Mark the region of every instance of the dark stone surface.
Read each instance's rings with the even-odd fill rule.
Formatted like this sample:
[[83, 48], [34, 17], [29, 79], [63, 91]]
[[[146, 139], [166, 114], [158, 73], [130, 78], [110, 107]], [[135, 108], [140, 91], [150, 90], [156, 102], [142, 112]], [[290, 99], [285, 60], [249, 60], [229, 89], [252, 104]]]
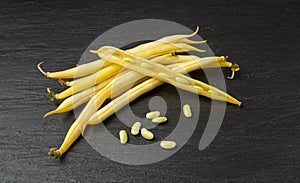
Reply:
[[[128, 1], [65, 1], [61, 2], [45, 1], [6, 1], [1, 1], [0, 12], [0, 103], [0, 153], [1, 157], [0, 170], [0, 181], [41, 182], [47, 181], [88, 182], [94, 181], [133, 182], [184, 182], [299, 182], [300, 153], [299, 134], [299, 59], [299, 2], [295, 0], [277, 1], [272, 0], [262, 1], [188, 1]], [[234, 81], [226, 81], [229, 92], [243, 101], [243, 107], [228, 105], [225, 118], [220, 131], [211, 145], [202, 152], [197, 149], [210, 109], [210, 101], [201, 97], [202, 106], [200, 120], [196, 131], [186, 145], [172, 157], [158, 163], [144, 166], [132, 166], [116, 163], [100, 155], [81, 137], [62, 159], [57, 159], [47, 156], [47, 152], [50, 147], [59, 146], [74, 118], [73, 113], [58, 115], [43, 120], [42, 115], [49, 110], [55, 108], [56, 103], [48, 100], [45, 88], [50, 85], [56, 92], [62, 89], [55, 81], [44, 78], [36, 69], [36, 64], [45, 60], [45, 69], [50, 70], [66, 69], [74, 66], [87, 46], [99, 35], [108, 29], [125, 22], [145, 18], [154, 18], [175, 21], [192, 29], [199, 24], [202, 28], [199, 35], [208, 40], [211, 47], [218, 55], [225, 54], [230, 56], [231, 60], [239, 63], [242, 69]], [[164, 85], [155, 91], [149, 93], [132, 104], [139, 116], [145, 111], [137, 109], [153, 95], [159, 95], [172, 87]], [[112, 116], [106, 124], [116, 133], [119, 129]], [[170, 92], [171, 97], [177, 92]], [[180, 109], [174, 109], [175, 113]]]

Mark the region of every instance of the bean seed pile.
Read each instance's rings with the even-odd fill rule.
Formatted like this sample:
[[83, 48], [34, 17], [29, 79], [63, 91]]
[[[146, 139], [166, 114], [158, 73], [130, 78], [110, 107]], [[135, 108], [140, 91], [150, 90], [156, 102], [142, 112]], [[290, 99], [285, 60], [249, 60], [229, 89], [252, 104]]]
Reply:
[[[99, 124], [126, 105], [142, 95], [165, 83], [168, 83], [178, 88], [206, 97], [240, 106], [241, 102], [236, 99], [232, 96], [217, 88], [185, 75], [186, 73], [200, 69], [223, 67], [222, 68], [231, 68], [232, 74], [228, 79], [233, 79], [235, 72], [239, 71], [239, 66], [228, 61], [228, 56], [218, 56], [200, 57], [190, 54], [190, 52], [197, 52], [202, 53], [206, 51], [192, 45], [206, 43], [206, 40], [202, 41], [194, 41], [190, 39], [198, 33], [198, 26], [194, 33], [186, 35], [171, 35], [154, 41], [139, 45], [131, 49], [125, 50], [110, 46], [105, 46], [101, 47], [97, 50], [90, 50], [90, 52], [98, 55], [99, 59], [92, 62], [80, 65], [63, 71], [53, 72], [47, 72], [43, 70], [40, 62], [37, 66], [38, 70], [45, 76], [49, 78], [57, 79], [57, 81], [68, 88], [58, 94], [47, 87], [48, 97], [52, 100], [63, 100], [57, 108], [45, 114], [44, 117], [51, 115], [70, 111], [85, 103], [85, 106], [78, 117], [71, 126], [62, 144], [59, 148], [51, 148], [48, 154], [51, 156], [58, 157], [62, 156], [74, 142], [84, 131], [87, 125], [92, 125]], [[135, 122], [131, 128], [131, 134], [136, 135], [140, 133], [142, 137], [148, 140], [152, 140], [155, 136], [149, 129], [143, 128], [141, 122]], [[167, 117], [161, 116], [159, 111], [153, 111], [146, 114], [146, 118], [157, 124], [163, 123], [167, 121]], [[120, 143], [126, 145], [129, 139], [127, 132], [124, 129], [119, 132]], [[171, 149], [176, 147], [176, 142], [172, 141], [161, 141], [160, 146], [165, 149]], [[184, 115], [189, 119], [192, 115], [192, 109], [187, 103], [182, 109]], [[103, 105], [107, 99], [113, 99], [109, 103]]]

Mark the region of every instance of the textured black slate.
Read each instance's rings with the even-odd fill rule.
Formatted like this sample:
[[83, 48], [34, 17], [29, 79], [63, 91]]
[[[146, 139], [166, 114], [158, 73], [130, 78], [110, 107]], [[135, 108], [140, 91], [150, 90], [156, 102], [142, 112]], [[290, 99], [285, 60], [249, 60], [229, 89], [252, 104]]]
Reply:
[[[262, 1], [196, 1], [121, 1], [11, 1], [3, 0], [0, 7], [0, 103], [0, 153], [1, 157], [0, 170], [1, 181], [40, 182], [48, 181], [87, 182], [95, 181], [112, 182], [158, 182], [275, 182], [299, 182], [300, 153], [299, 134], [299, 40], [299, 2], [295, 0], [276, 1], [272, 0]], [[99, 35], [108, 29], [125, 22], [145, 18], [166, 19], [177, 22], [193, 29], [197, 24], [202, 27], [199, 35], [208, 40], [211, 47], [217, 55], [228, 54], [231, 60], [239, 63], [242, 69], [234, 81], [226, 81], [229, 92], [243, 101], [243, 107], [228, 106], [223, 124], [217, 136], [211, 145], [202, 152], [197, 149], [210, 108], [210, 101], [202, 98], [201, 119], [195, 133], [185, 146], [173, 156], [159, 163], [143, 166], [132, 166], [116, 163], [98, 154], [83, 138], [79, 139], [66, 155], [61, 160], [46, 156], [50, 147], [59, 146], [74, 118], [73, 113], [64, 114], [42, 119], [42, 114], [55, 107], [57, 103], [47, 100], [45, 87], [50, 86], [57, 91], [62, 88], [54, 81], [44, 78], [36, 69], [36, 64], [44, 60], [46, 70], [65, 69], [74, 66], [87, 46]], [[165, 85], [131, 104], [139, 116], [144, 112], [140, 108], [152, 95], [158, 95], [169, 89], [171, 96], [176, 94], [169, 85]], [[112, 116], [107, 124], [115, 133], [120, 129]], [[170, 116], [179, 112], [174, 109]], [[170, 105], [176, 105], [171, 101]]]

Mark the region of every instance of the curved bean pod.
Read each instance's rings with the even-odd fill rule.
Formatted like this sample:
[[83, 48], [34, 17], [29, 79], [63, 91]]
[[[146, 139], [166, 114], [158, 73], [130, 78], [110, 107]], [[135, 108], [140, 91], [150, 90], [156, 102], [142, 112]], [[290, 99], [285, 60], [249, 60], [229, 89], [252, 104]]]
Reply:
[[[80, 65], [76, 67], [68, 69], [63, 71], [53, 72], [45, 72], [41, 67], [42, 62], [38, 64], [37, 67], [41, 72], [44, 75], [49, 78], [58, 78], [56, 79], [65, 78], [72, 78], [85, 76], [93, 73], [96, 72], [102, 68], [107, 66], [111, 64], [112, 63], [104, 63], [101, 59], [89, 63]], [[197, 26], [196, 30], [194, 33], [186, 35], [173, 35], [164, 37], [155, 41], [153, 41], [148, 43], [142, 44], [134, 48], [127, 50], [128, 51], [136, 54], [145, 50], [151, 49], [157, 47], [158, 47], [167, 43], [174, 43], [180, 41], [180, 40], [185, 39], [192, 37], [198, 33], [199, 27]]]

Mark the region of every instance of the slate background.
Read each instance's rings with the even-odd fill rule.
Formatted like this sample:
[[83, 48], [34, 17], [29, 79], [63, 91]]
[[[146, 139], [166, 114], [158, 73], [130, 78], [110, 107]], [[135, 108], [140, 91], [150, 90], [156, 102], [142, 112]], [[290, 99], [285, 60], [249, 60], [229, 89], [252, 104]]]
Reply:
[[[199, 1], [195, 0], [185, 1], [67, 1], [60, 2], [50, 1], [11, 1], [3, 0], [0, 7], [0, 103], [0, 151], [1, 159], [0, 170], [1, 182], [9, 181], [32, 182], [56, 181], [63, 182], [143, 182], [285, 182], [299, 182], [300, 153], [299, 134], [299, 37], [299, 1], [294, 0], [238, 1]], [[200, 34], [204, 39], [208, 39], [211, 47], [217, 55], [228, 54], [231, 60], [238, 62], [242, 69], [234, 81], [226, 81], [228, 90], [243, 101], [243, 107], [228, 105], [225, 118], [220, 131], [211, 145], [202, 152], [197, 149], [209, 112], [210, 103], [208, 99], [201, 98], [201, 115], [197, 131], [183, 148], [173, 156], [159, 163], [142, 166], [132, 166], [116, 163], [100, 155], [81, 137], [63, 158], [57, 159], [47, 156], [48, 147], [59, 146], [74, 118], [73, 113], [58, 115], [43, 120], [42, 115], [49, 110], [54, 108], [57, 103], [47, 100], [45, 88], [51, 85], [56, 92], [62, 89], [55, 81], [44, 78], [36, 69], [36, 64], [44, 60], [46, 70], [65, 69], [74, 66], [87, 46], [100, 34], [110, 28], [129, 21], [144, 18], [164, 19], [177, 22], [193, 29], [197, 24], [202, 27]], [[165, 85], [137, 100], [132, 105], [138, 115], [143, 116], [145, 104], [152, 96], [161, 94], [166, 90], [175, 96], [176, 92], [169, 85]], [[114, 134], [118, 129], [113, 117], [108, 120], [115, 124], [110, 127]], [[175, 108], [170, 113], [170, 117], [180, 110]]]

